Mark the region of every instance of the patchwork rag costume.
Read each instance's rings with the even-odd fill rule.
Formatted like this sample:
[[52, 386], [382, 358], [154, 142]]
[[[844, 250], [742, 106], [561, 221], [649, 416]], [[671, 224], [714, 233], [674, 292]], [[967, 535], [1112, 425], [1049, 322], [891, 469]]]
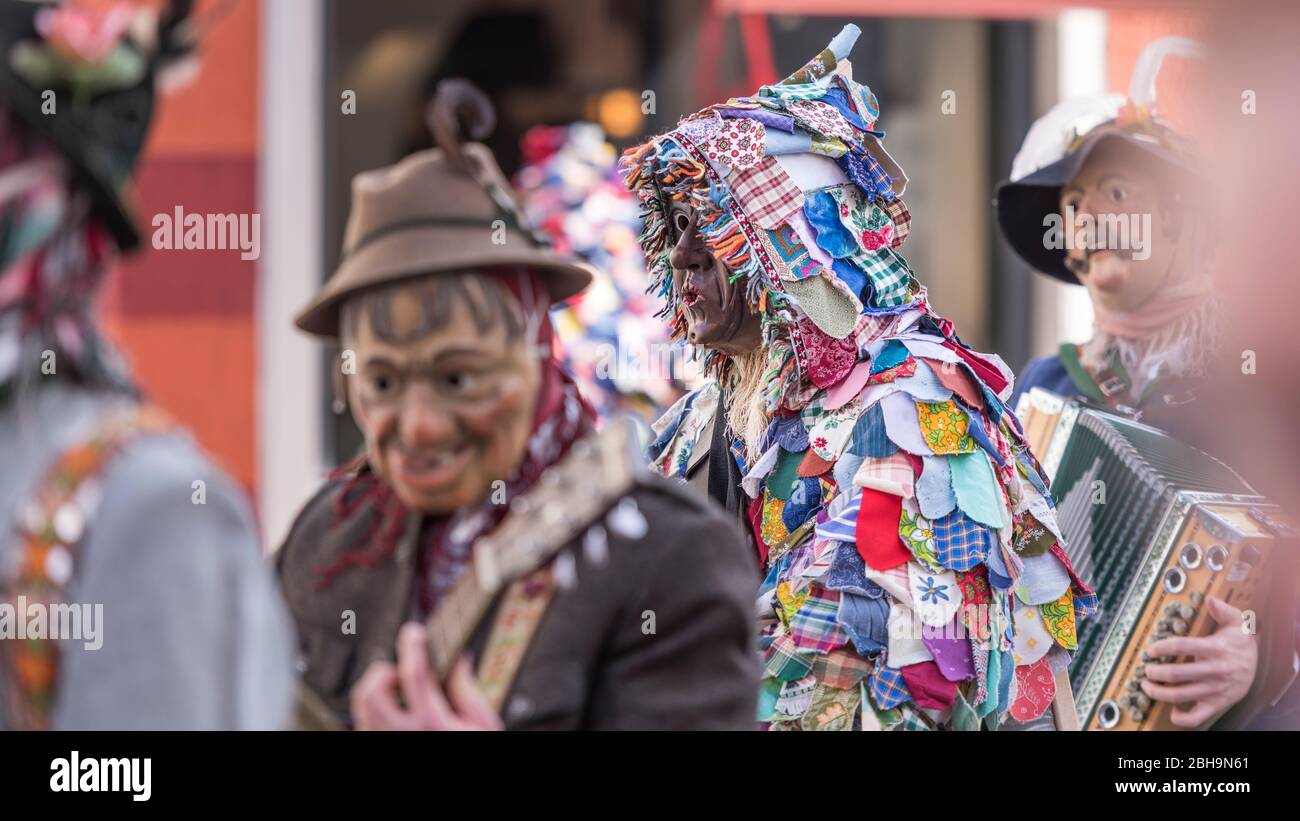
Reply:
[[627, 183], [640, 196], [646, 224], [640, 241], [674, 339], [683, 337], [687, 323], [673, 285], [669, 204], [693, 206], [704, 242], [744, 288], [750, 310], [761, 318], [765, 367], [761, 389], [769, 425], [756, 448], [725, 429], [734, 361], [713, 350], [702, 355], [713, 381], [682, 399], [658, 422], [650, 456], [660, 473], [686, 480], [703, 460], [732, 459], [764, 575], [758, 598], [764, 671], [758, 718], [773, 729], [928, 728], [977, 729], [1007, 719], [1031, 721], [1046, 713], [1070, 657], [1077, 621], [1097, 608], [1097, 598], [1074, 574], [1063, 550], [1046, 481], [1008, 407], [1014, 377], [998, 357], [971, 351], [934, 309], [900, 252], [912, 220], [900, 196], [906, 179], [880, 144], [878, 103], [871, 90], [853, 79], [848, 54], [859, 30], [850, 24], [816, 58], [782, 82], [690, 115], [673, 130], [625, 152]]

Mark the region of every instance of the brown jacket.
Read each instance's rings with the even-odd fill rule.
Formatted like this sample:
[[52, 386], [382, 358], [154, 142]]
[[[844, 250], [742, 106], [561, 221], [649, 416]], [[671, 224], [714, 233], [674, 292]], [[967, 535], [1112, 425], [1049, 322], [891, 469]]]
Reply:
[[[732, 522], [682, 485], [644, 473], [622, 494], [633, 499], [649, 526], [643, 538], [632, 540], [608, 528], [608, 562], [593, 566], [575, 537], [566, 548], [576, 559], [577, 586], [556, 593], [540, 623], [504, 702], [503, 717], [508, 729], [750, 729], [754, 727], [759, 671], [751, 619], [759, 577], [750, 550]], [[372, 659], [392, 659], [396, 632], [409, 611], [420, 519], [413, 515], [394, 555], [375, 568], [346, 570], [324, 590], [315, 590], [316, 571], [353, 547], [372, 522], [367, 510], [335, 525], [332, 502], [343, 483], [335, 479], [304, 507], [276, 559], [282, 589], [298, 629], [303, 682], [346, 722], [349, 691]], [[478, 658], [493, 618], [490, 612], [475, 633], [470, 650]], [[346, 612], [354, 613], [355, 634], [343, 633]], [[539, 529], [547, 527], [542, 514], [533, 514]]]

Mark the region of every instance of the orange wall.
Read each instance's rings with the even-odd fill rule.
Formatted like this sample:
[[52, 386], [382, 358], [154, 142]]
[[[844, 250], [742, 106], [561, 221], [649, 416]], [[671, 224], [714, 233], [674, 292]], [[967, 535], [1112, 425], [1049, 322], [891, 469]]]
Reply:
[[222, 0], [204, 0], [197, 5], [200, 18], [219, 10], [201, 44], [199, 76], [162, 99], [136, 181], [136, 201], [144, 240], [142, 252], [118, 265], [107, 282], [102, 309], [105, 325], [131, 363], [140, 386], [190, 428], [200, 443], [251, 495], [255, 481], [257, 351], [254, 306], [256, 261], [242, 261], [237, 250], [168, 251], [150, 248], [152, 215], [182, 206], [187, 213], [253, 213], [257, 206], [259, 0], [239, 0], [226, 10]]

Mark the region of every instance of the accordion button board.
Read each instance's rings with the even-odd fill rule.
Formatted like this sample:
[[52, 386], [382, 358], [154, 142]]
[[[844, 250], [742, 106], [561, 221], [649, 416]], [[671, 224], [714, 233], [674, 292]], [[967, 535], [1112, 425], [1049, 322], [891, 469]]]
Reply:
[[1098, 591], [1100, 610], [1080, 624], [1077, 649], [1069, 671], [1082, 727], [1100, 730], [1178, 729], [1169, 719], [1176, 705], [1151, 700], [1140, 688], [1151, 664], [1191, 659], [1153, 658], [1147, 649], [1157, 638], [1208, 635], [1218, 629], [1204, 602], [1210, 594], [1251, 615], [1259, 606], [1271, 552], [1280, 534], [1293, 530], [1274, 508], [1224, 463], [1124, 414], [1058, 396], [1036, 388], [1022, 395], [1016, 411], [1031, 449], [1047, 473], [1066, 550], [1083, 580]]
[[1149, 664], [1192, 660], [1184, 657], [1153, 658], [1145, 649], [1158, 639], [1177, 636], [1206, 636], [1220, 629], [1205, 605], [1205, 596], [1212, 595], [1245, 612], [1241, 630], [1253, 629], [1252, 610], [1257, 603], [1257, 590], [1267, 571], [1264, 565], [1273, 536], [1249, 515], [1250, 508], [1237, 505], [1193, 504], [1175, 541], [1158, 573], [1135, 628], [1130, 632], [1085, 726], [1090, 730], [1179, 730], [1169, 719], [1177, 704], [1151, 700], [1139, 687]]

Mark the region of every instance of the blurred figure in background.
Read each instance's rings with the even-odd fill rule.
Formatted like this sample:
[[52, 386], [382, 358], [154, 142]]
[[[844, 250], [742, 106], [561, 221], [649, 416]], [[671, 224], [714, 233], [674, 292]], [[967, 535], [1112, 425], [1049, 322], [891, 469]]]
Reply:
[[[1204, 47], [1183, 38], [1166, 38], [1151, 43], [1140, 57], [1129, 94], [1064, 101], [1034, 124], [1015, 160], [1010, 181], [998, 188], [997, 221], [1009, 245], [1035, 270], [1087, 288], [1096, 317], [1094, 338], [1081, 345], [1062, 344], [1059, 354], [1031, 361], [1016, 388], [1016, 398], [1035, 387], [1069, 398], [1079, 396], [1103, 406], [1140, 414], [1140, 420], [1217, 456], [1251, 479], [1238, 436], [1224, 437], [1219, 430], [1241, 431], [1241, 420], [1210, 414], [1223, 395], [1233, 396], [1241, 383], [1232, 373], [1239, 361], [1222, 335], [1223, 299], [1241, 288], [1232, 278], [1240, 273], [1218, 227], [1228, 223], [1202, 158], [1238, 156], [1236, 152], [1206, 151], [1157, 117], [1154, 77], [1165, 55], [1200, 56]], [[1241, 629], [1243, 612], [1214, 596], [1208, 601], [1219, 628], [1209, 636], [1169, 638], [1149, 646], [1150, 655], [1187, 657], [1185, 662], [1147, 665], [1143, 691], [1152, 698], [1184, 705], [1172, 714], [1173, 723], [1190, 728], [1236, 729], [1250, 723], [1288, 690], [1294, 661], [1294, 583], [1272, 592], [1259, 637]]]
[[[1217, 63], [1205, 99], [1212, 102], [1214, 117], [1206, 135], [1209, 156], [1228, 159], [1233, 173], [1221, 176], [1214, 200], [1216, 233], [1221, 237], [1223, 265], [1216, 271], [1216, 289], [1223, 303], [1221, 358], [1215, 369], [1223, 389], [1206, 393], [1197, 414], [1204, 418], [1206, 448], [1225, 455], [1265, 495], [1279, 502], [1292, 524], [1300, 519], [1300, 473], [1295, 468], [1300, 449], [1300, 429], [1294, 418], [1300, 403], [1300, 349], [1295, 328], [1300, 296], [1300, 254], [1296, 253], [1295, 194], [1300, 177], [1300, 153], [1296, 149], [1296, 136], [1300, 131], [1300, 50], [1300, 8], [1286, 0], [1265, 0], [1250, 4], [1219, 2], [1211, 20], [1209, 45]], [[1295, 684], [1252, 725], [1259, 729], [1300, 729], [1300, 684]], [[1299, 629], [1290, 637], [1293, 647], [1300, 647]], [[1300, 625], [1300, 600], [1291, 605]]]
[[293, 677], [291, 633], [284, 609], [271, 582], [247, 504], [233, 484], [199, 452], [183, 430], [140, 396], [96, 324], [92, 304], [112, 259], [140, 242], [123, 189], [138, 157], [152, 114], [156, 81], [190, 54], [189, 2], [172, 2], [161, 17], [120, 6], [99, 14], [78, 6], [0, 1], [0, 454], [0, 605], [9, 610], [0, 614], [0, 727], [74, 729], [276, 729], [288, 723]]
[[339, 337], [355, 367], [347, 378], [348, 406], [365, 439], [365, 454], [334, 476], [299, 515], [278, 557], [281, 581], [302, 641], [304, 720], [363, 729], [744, 729], [753, 721], [757, 673], [748, 619], [756, 580], [742, 536], [703, 500], [643, 469], [642, 451], [628, 423], [613, 422], [596, 434], [590, 409], [555, 358], [549, 307], [576, 294], [591, 281], [587, 266], [556, 254], [531, 231], [489, 149], [460, 135], [483, 139], [491, 129], [492, 111], [483, 94], [463, 81], [444, 81], [431, 107], [431, 124], [440, 147], [356, 176], [341, 265], [296, 323], [315, 336]]
[[681, 396], [682, 350], [668, 341], [655, 296], [646, 294], [644, 258], [636, 241], [641, 229], [638, 202], [622, 183], [617, 171], [617, 153], [596, 123], [576, 123], [567, 127], [536, 127], [525, 135], [522, 146], [525, 164], [514, 179], [525, 214], [538, 231], [550, 239], [559, 254], [576, 256], [592, 264], [596, 275], [590, 288], [552, 311], [564, 366], [573, 374], [585, 398], [594, 406], [601, 420], [627, 413], [645, 423], [645, 429]]
[[1167, 50], [1191, 53], [1193, 42], [1170, 37], [1149, 46], [1132, 83], [1136, 99], [1117, 94], [1064, 101], [1034, 124], [1013, 164], [1011, 180], [998, 188], [997, 221], [1010, 246], [1036, 271], [1087, 288], [1095, 314], [1094, 338], [1081, 345], [1063, 343], [1058, 354], [1030, 362], [1018, 380], [1013, 404], [1029, 389], [1038, 386], [1067, 397], [1080, 395], [1102, 404], [1139, 409], [1147, 422], [1179, 436], [1184, 416], [1179, 407], [1196, 399], [1197, 384], [1214, 352], [1220, 307], [1212, 297], [1213, 233], [1203, 230], [1201, 180], [1189, 140], [1154, 116], [1155, 102], [1140, 90], [1154, 87], [1154, 72]]

